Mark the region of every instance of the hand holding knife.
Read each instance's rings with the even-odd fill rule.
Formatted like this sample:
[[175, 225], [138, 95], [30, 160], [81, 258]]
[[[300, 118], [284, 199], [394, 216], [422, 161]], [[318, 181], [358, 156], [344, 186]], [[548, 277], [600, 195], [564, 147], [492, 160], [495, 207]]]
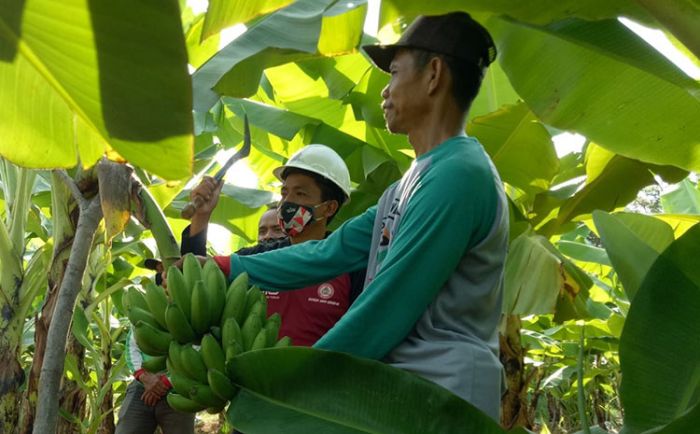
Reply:
[[[214, 179], [219, 183], [222, 181], [227, 171], [235, 162], [248, 156], [250, 152], [251, 144], [251, 139], [248, 119], [246, 114], [244, 117], [244, 143], [242, 148], [238, 151], [218, 170], [214, 176]], [[200, 197], [196, 197], [194, 201], [189, 202], [181, 211], [181, 217], [188, 219], [192, 217], [198, 208], [202, 205], [202, 201]]]

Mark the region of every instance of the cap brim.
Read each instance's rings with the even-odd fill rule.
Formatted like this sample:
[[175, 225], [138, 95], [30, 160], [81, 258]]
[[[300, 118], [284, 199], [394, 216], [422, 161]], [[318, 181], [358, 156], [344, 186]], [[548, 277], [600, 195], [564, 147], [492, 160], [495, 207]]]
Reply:
[[386, 72], [390, 72], [390, 65], [399, 47], [398, 45], [367, 45], [362, 47], [362, 48], [376, 66]]

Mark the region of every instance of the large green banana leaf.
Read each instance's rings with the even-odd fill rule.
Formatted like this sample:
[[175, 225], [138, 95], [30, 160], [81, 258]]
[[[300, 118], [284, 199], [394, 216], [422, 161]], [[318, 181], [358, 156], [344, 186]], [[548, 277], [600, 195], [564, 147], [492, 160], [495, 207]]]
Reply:
[[469, 111], [469, 118], [471, 119], [478, 116], [482, 116], [493, 112], [507, 104], [515, 104], [521, 98], [512, 87], [508, 78], [498, 62], [494, 62], [488, 69], [484, 78], [479, 92], [472, 104]]
[[191, 86], [187, 68], [187, 57], [177, 1], [169, 0], [156, 5], [135, 0], [112, 2], [77, 0], [56, 1], [42, 0], [3, 0], [0, 4], [0, 138], [0, 154], [18, 164], [35, 168], [73, 167], [79, 162], [90, 167], [111, 147], [130, 162], [168, 179], [179, 179], [191, 174], [192, 147]]
[[273, 106], [258, 104], [250, 101], [225, 97], [223, 98], [224, 104], [240, 117], [247, 112], [252, 125], [255, 125], [285, 139], [290, 140], [302, 130], [309, 143], [321, 143], [333, 148], [348, 164], [352, 181], [360, 183], [372, 172], [383, 163], [388, 161], [394, 164], [408, 164], [411, 158], [403, 154], [401, 159], [397, 161], [376, 147], [369, 145], [365, 142], [325, 123], [314, 117], [280, 109]]
[[674, 236], [672, 228], [664, 222], [653, 217], [636, 214], [628, 214], [622, 213], [613, 215], [600, 211], [594, 211], [593, 218], [597, 230], [610, 259], [630, 301], [634, 299], [640, 286], [644, 280], [647, 273], [660, 254], [673, 242]]
[[350, 51], [359, 44], [366, 8], [366, 0], [336, 6], [334, 0], [299, 0], [260, 19], [242, 35], [221, 50], [198, 70], [193, 77], [193, 83], [195, 95], [195, 110], [206, 111], [212, 107], [218, 98], [217, 94], [239, 97], [247, 97], [253, 95], [258, 88], [262, 72], [265, 68], [324, 54], [337, 54]]
[[558, 171], [559, 162], [548, 132], [523, 103], [512, 106], [506, 106], [494, 113], [472, 119], [467, 128], [469, 134], [477, 137], [491, 157], [501, 176], [502, 180], [528, 193], [547, 191], [551, 180]]
[[[630, 159], [613, 153], [601, 147], [590, 143], [586, 155], [586, 172], [587, 176], [585, 185], [571, 196], [550, 201], [544, 200], [535, 203], [536, 220], [539, 224], [541, 218], [551, 217], [552, 210], [559, 208], [555, 219], [550, 220], [539, 231], [544, 234], [552, 234], [561, 232], [562, 226], [579, 216], [591, 213], [595, 210], [613, 211], [618, 208], [623, 207], [636, 198], [640, 189], [655, 182], [654, 174], [657, 174], [669, 182], [677, 182], [685, 177], [687, 172], [672, 166], [659, 166]], [[552, 192], [544, 192], [540, 196], [553, 196]]]
[[586, 305], [588, 297], [588, 290], [592, 284], [590, 278], [566, 258], [543, 236], [527, 231], [511, 242], [505, 270], [503, 312], [507, 315], [523, 315], [555, 313], [555, 321], [559, 322], [574, 318], [584, 318], [588, 316]]
[[679, 183], [676, 189], [667, 193], [662, 195], [660, 199], [664, 211], [668, 213], [681, 214], [700, 214], [700, 191], [697, 186], [687, 179], [686, 179]]
[[700, 166], [700, 84], [687, 76], [652, 48], [616, 20], [593, 22], [571, 19], [540, 27], [504, 18], [494, 18], [489, 22], [500, 48], [500, 61], [513, 86], [542, 121], [560, 129], [577, 131], [604, 147], [618, 154], [646, 162], [672, 165], [690, 170], [698, 170]]
[[325, 434], [346, 433], [477, 433], [484, 434], [505, 432], [498, 424], [470, 404], [441, 387], [416, 376], [377, 361], [357, 358], [347, 354], [300, 347], [268, 349], [245, 353], [233, 359], [234, 382], [243, 388], [243, 392], [234, 399], [228, 409], [228, 420], [238, 429], [249, 434], [274, 432], [297, 433], [321, 432]]
[[645, 21], [650, 19], [648, 13], [634, 1], [628, 0], [621, 0], [612, 2], [604, 0], [595, 0], [583, 2], [575, 0], [533, 0], [526, 2], [515, 0], [444, 0], [437, 2], [427, 2], [420, 0], [382, 0], [380, 19], [380, 27], [394, 23], [401, 17], [408, 22], [418, 15], [442, 14], [453, 11], [464, 11], [479, 15], [492, 14], [501, 14], [509, 16], [524, 22], [542, 25], [567, 18], [576, 17], [591, 20], [596, 20], [626, 16]]
[[197, 69], [218, 51], [221, 36], [217, 34], [201, 42], [201, 36], [203, 31], [205, 16], [199, 16], [194, 19], [185, 33], [188, 53], [188, 63]]
[[698, 415], [697, 406], [700, 399], [700, 347], [697, 343], [700, 330], [700, 271], [696, 260], [700, 255], [700, 225], [696, 225], [668, 247], [652, 265], [631, 306], [620, 341], [620, 356], [622, 375], [620, 394], [625, 411], [625, 433], [637, 433], [667, 424], [680, 417], [694, 406], [694, 427], [690, 432], [695, 431], [698, 425]]
[[[696, 404], [693, 408], [689, 410], [681, 416], [675, 419], [665, 426], [653, 428], [649, 430], [644, 431], [643, 434], [687, 434], [696, 431], [700, 425], [700, 404]], [[632, 430], [626, 429], [623, 433], [633, 432]]]
[[216, 34], [228, 26], [240, 23], [245, 23], [258, 16], [267, 14], [286, 6], [294, 0], [210, 0], [204, 22], [204, 26], [202, 32], [202, 40]]

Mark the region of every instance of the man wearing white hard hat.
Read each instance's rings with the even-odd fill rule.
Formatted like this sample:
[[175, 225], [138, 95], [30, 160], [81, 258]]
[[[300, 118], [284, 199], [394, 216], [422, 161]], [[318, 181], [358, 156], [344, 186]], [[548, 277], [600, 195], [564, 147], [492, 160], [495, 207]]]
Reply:
[[[257, 245], [237, 251], [237, 255], [249, 255], [270, 251], [313, 240], [322, 240], [329, 235], [327, 227], [342, 205], [348, 202], [351, 187], [348, 169], [341, 157], [326, 145], [312, 144], [304, 147], [293, 155], [284, 166], [276, 168], [273, 173], [282, 182], [281, 199], [276, 209], [276, 217], [279, 227], [286, 237], [260, 241]], [[265, 292], [268, 302], [268, 315], [279, 313], [283, 319], [279, 337], [290, 336], [293, 345], [311, 346], [319, 339], [339, 320], [362, 290], [364, 279], [364, 270], [350, 273], [343, 273], [310, 285], [304, 285], [300, 290], [284, 292]], [[193, 253], [199, 255], [206, 255], [207, 226], [212, 212], [217, 204], [221, 187], [213, 178], [207, 177], [191, 193], [192, 200], [199, 196], [200, 206], [192, 217], [191, 224], [182, 234], [182, 253]], [[271, 266], [269, 272], [273, 273], [275, 267]]]

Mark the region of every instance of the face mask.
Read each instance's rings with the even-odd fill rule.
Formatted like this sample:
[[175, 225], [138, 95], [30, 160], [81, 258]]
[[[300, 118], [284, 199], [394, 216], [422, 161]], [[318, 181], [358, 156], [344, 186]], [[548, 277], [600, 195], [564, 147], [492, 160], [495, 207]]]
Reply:
[[282, 202], [278, 208], [277, 212], [279, 225], [288, 236], [293, 237], [298, 235], [313, 221], [318, 221], [323, 218], [313, 218], [313, 210], [327, 202], [322, 202], [322, 203], [312, 207], [298, 204], [291, 202]]
[[283, 237], [279, 238], [274, 238], [264, 239], [258, 242], [259, 245], [266, 247], [271, 247], [276, 245], [287, 239], [286, 237]]

